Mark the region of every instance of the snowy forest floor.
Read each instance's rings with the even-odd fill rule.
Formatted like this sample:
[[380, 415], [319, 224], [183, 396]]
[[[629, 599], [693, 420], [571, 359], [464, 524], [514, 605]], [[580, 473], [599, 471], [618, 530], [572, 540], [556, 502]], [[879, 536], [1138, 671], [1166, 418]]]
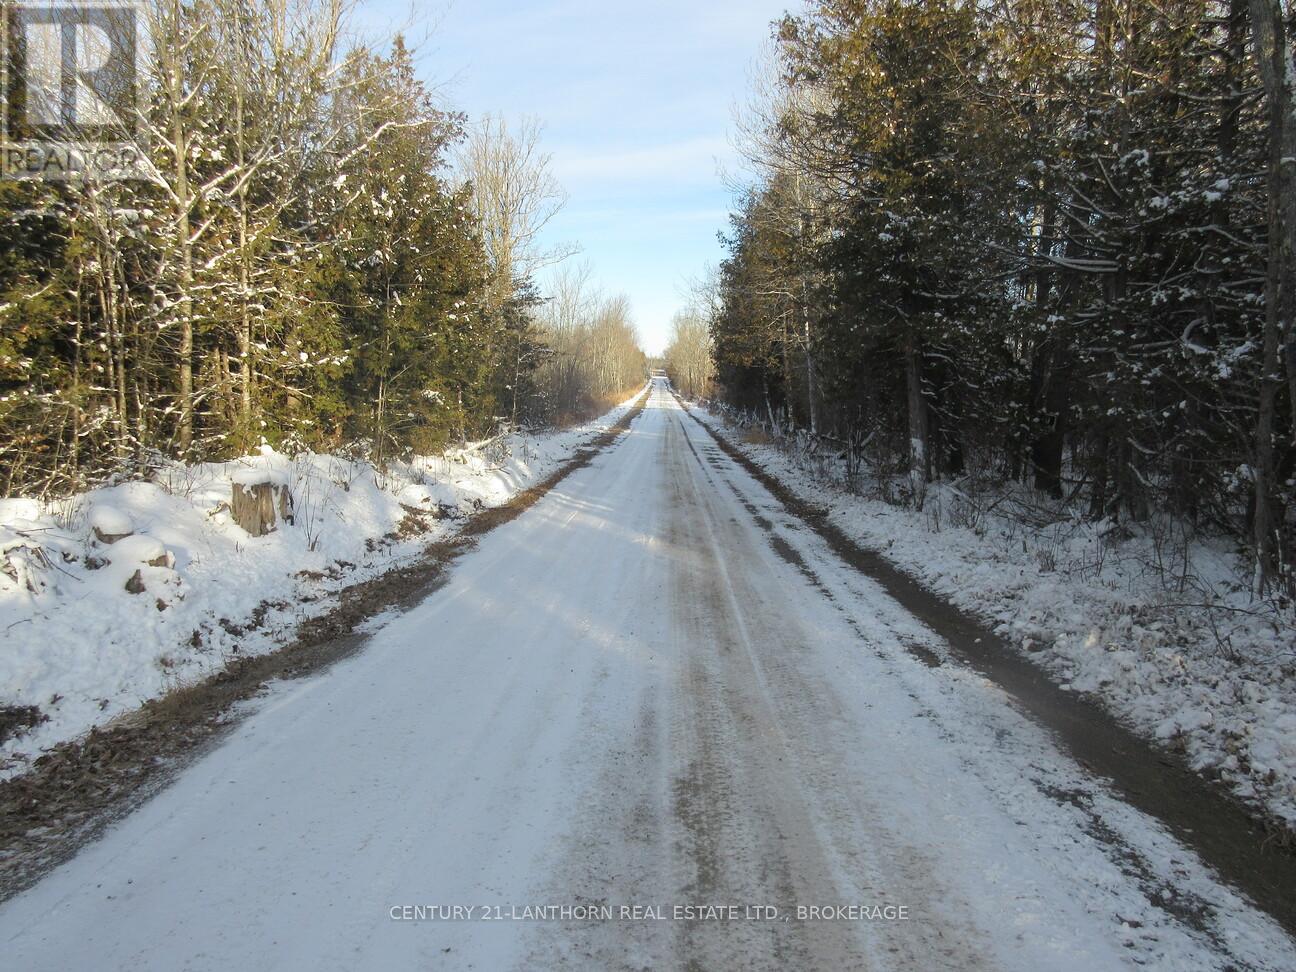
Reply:
[[830, 451], [815, 452], [771, 440], [755, 426], [696, 405], [692, 413], [795, 495], [823, 509], [829, 522], [958, 607], [987, 619], [995, 631], [1066, 690], [1097, 702], [1133, 730], [1182, 755], [1192, 769], [1224, 783], [1259, 814], [1281, 843], [1296, 843], [1296, 620], [1291, 613], [1250, 602], [1230, 544], [1192, 536], [1166, 523], [1121, 532], [1074, 516], [1041, 516], [1040, 499], [999, 489], [974, 493], [967, 483], [932, 483], [922, 512], [888, 501], [892, 485], [858, 476], [850, 489], [843, 462]]
[[[345, 591], [421, 558], [430, 543], [452, 535], [477, 512], [501, 506], [549, 475], [625, 417], [635, 398], [594, 420], [560, 432], [522, 433], [471, 448], [389, 464], [384, 473], [363, 460], [334, 455], [285, 455], [269, 450], [231, 462], [164, 466], [148, 481], [121, 482], [48, 504], [32, 499], [0, 499], [0, 728], [0, 781], [21, 775], [49, 749], [129, 714], [147, 702], [202, 680], [238, 661], [271, 651], [339, 604]], [[251, 537], [234, 522], [229, 509], [232, 484], [256, 479], [287, 485], [293, 498], [293, 520], [262, 537]], [[100, 538], [130, 534], [110, 544]]]

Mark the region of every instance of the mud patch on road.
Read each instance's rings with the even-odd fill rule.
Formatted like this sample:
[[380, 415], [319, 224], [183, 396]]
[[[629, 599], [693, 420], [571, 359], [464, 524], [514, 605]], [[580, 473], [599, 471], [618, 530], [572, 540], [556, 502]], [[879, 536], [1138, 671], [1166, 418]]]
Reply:
[[[728, 478], [722, 477], [742, 505], [765, 532], [770, 546], [779, 557], [794, 568], [820, 593], [836, 607], [846, 621], [864, 640], [869, 641], [858, 622], [837, 600], [833, 592], [827, 587], [794, 546], [776, 532], [775, 524], [759, 512], [759, 508], [740, 492]], [[901, 644], [908, 653], [930, 668], [940, 667], [943, 663], [939, 655], [930, 648], [912, 640], [901, 638]], [[784, 528], [788, 528], [789, 524], [779, 524]]]
[[809, 567], [796, 549], [783, 538], [771, 533], [768, 539], [772, 548], [779, 557], [789, 564], [793, 566], [819, 591], [829, 600], [834, 600], [832, 593], [821, 581], [817, 574]]
[[[763, 529], [773, 535], [774, 523], [762, 515], [757, 507], [741, 496], [740, 501], [744, 507], [758, 525]], [[728, 484], [732, 489], [732, 484]]]
[[939, 655], [931, 649], [916, 642], [907, 641], [901, 643], [908, 653], [922, 662], [928, 667], [935, 668], [942, 666], [942, 661]]
[[[1145, 858], [1127, 843], [1094, 809], [1091, 794], [1079, 789], [1061, 789], [1032, 779], [1037, 790], [1059, 804], [1072, 807], [1083, 816], [1083, 831], [1103, 847], [1108, 858], [1126, 875], [1133, 879], [1150, 904], [1204, 935], [1218, 948], [1227, 953], [1227, 945], [1215, 930], [1213, 920], [1215, 910], [1198, 896], [1178, 890], [1159, 877]], [[1130, 920], [1117, 916], [1128, 924]]]
[[446, 583], [450, 564], [476, 545], [477, 538], [518, 517], [574, 472], [584, 467], [628, 430], [647, 402], [646, 391], [617, 423], [590, 441], [549, 477], [500, 506], [482, 510], [467, 519], [455, 535], [430, 543], [418, 560], [344, 589], [335, 608], [298, 626], [292, 641], [269, 653], [233, 659], [222, 671], [152, 701], [79, 739], [58, 745], [35, 760], [30, 771], [0, 783], [0, 902], [21, 891], [168, 784], [184, 766], [207, 750], [238, 722], [235, 704], [262, 694], [268, 682], [317, 674], [364, 647], [369, 635], [358, 630], [364, 622], [385, 611], [411, 609]]

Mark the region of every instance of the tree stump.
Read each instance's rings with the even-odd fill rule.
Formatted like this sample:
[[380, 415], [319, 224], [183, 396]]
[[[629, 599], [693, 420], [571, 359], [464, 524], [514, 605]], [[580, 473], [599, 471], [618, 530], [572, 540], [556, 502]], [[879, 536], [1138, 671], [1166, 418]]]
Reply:
[[236, 523], [251, 536], [262, 536], [274, 530], [276, 525], [276, 514], [286, 523], [293, 523], [293, 501], [288, 486], [267, 481], [256, 482], [232, 482], [231, 487], [230, 511]]

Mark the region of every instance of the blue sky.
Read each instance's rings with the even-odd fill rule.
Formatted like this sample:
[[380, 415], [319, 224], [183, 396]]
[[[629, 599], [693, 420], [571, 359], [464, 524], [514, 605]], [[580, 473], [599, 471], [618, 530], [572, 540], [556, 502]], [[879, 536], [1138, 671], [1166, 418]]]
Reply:
[[725, 227], [730, 198], [718, 169], [734, 165], [729, 139], [733, 104], [745, 96], [751, 66], [789, 0], [710, 0], [622, 3], [611, 0], [467, 0], [411, 7], [396, 0], [367, 0], [358, 12], [359, 22], [380, 30], [403, 24], [420, 53], [424, 79], [440, 88], [452, 105], [478, 118], [484, 113], [538, 117], [544, 125], [544, 146], [570, 199], [546, 231], [550, 242], [579, 242], [602, 290], [628, 294], [645, 349], [657, 353], [665, 344], [671, 314], [684, 302], [685, 283], [723, 255], [715, 235]]

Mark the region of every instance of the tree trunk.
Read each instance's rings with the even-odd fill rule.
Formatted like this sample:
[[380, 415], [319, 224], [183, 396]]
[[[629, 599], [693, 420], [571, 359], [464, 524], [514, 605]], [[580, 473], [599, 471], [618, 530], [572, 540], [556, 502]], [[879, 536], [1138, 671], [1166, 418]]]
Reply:
[[1273, 442], [1277, 395], [1280, 384], [1280, 337], [1286, 330], [1290, 389], [1296, 406], [1296, 374], [1291, 367], [1296, 358], [1296, 334], [1296, 246], [1296, 119], [1292, 118], [1293, 99], [1292, 54], [1286, 38], [1280, 0], [1250, 0], [1254, 52], [1266, 93], [1269, 149], [1268, 174], [1268, 247], [1265, 292], [1266, 308], [1260, 382], [1255, 435], [1253, 540], [1256, 560], [1253, 582], [1253, 595], [1261, 597], [1271, 580], [1275, 524], [1273, 520], [1274, 451]]
[[193, 353], [194, 349], [192, 292], [193, 288], [193, 262], [190, 219], [192, 204], [188, 179], [188, 147], [183, 115], [184, 94], [178, 53], [184, 46], [181, 40], [183, 13], [179, 0], [173, 0], [171, 8], [173, 37], [158, 40], [171, 47], [168, 74], [168, 89], [175, 185], [177, 201], [176, 239], [180, 262], [180, 333], [178, 375], [178, 419], [177, 442], [181, 457], [187, 456], [191, 449], [193, 436]]
[[1032, 443], [1031, 456], [1035, 474], [1035, 488], [1056, 498], [1062, 497], [1062, 461], [1066, 430], [1065, 422], [1069, 404], [1068, 364], [1059, 343], [1051, 338], [1041, 350], [1037, 365], [1039, 386], [1037, 390], [1038, 413], [1045, 426]]
[[[246, 72], [240, 70], [240, 76], [235, 86], [235, 120], [236, 162], [239, 181], [237, 193], [238, 205], [239, 293], [240, 318], [237, 329], [237, 340], [239, 355], [239, 394], [238, 417], [240, 429], [240, 451], [245, 453], [251, 446], [249, 439], [252, 423], [252, 386], [253, 378], [252, 355], [253, 349], [250, 298], [251, 274], [249, 245], [248, 188], [245, 170], [246, 165], [245, 110], [242, 86]], [[238, 17], [241, 6], [236, 4], [234, 8]]]
[[[1049, 324], [1049, 331], [1041, 342], [1032, 361], [1031, 391], [1032, 395], [1031, 405], [1034, 416], [1041, 420], [1044, 428], [1032, 439], [1030, 451], [1035, 488], [1056, 498], [1062, 497], [1061, 468], [1066, 429], [1065, 420], [1069, 405], [1068, 367], [1064, 347], [1064, 336], [1057, 334], [1057, 324]], [[1052, 196], [1046, 196], [1047, 201], [1042, 212], [1037, 253], [1038, 261], [1035, 278], [1035, 300], [1037, 313], [1045, 320], [1048, 311], [1052, 292], [1053, 269], [1047, 258], [1051, 253], [1057, 218], [1057, 206]]]
[[1100, 520], [1109, 514], [1108, 504], [1109, 466], [1108, 454], [1109, 450], [1109, 435], [1105, 429], [1093, 436], [1093, 454], [1090, 464], [1090, 472], [1091, 482], [1089, 520]]
[[911, 336], [905, 347], [905, 354], [909, 440], [909, 479], [916, 509], [921, 510], [925, 501], [926, 488], [930, 478], [930, 454], [928, 436], [927, 406], [923, 395], [921, 362], [916, 337]]
[[817, 434], [820, 429], [820, 421], [818, 403], [818, 385], [815, 360], [813, 352], [812, 336], [808, 303], [808, 288], [803, 273], [802, 278], [802, 295], [801, 306], [805, 360], [808, 413], [811, 434]]

